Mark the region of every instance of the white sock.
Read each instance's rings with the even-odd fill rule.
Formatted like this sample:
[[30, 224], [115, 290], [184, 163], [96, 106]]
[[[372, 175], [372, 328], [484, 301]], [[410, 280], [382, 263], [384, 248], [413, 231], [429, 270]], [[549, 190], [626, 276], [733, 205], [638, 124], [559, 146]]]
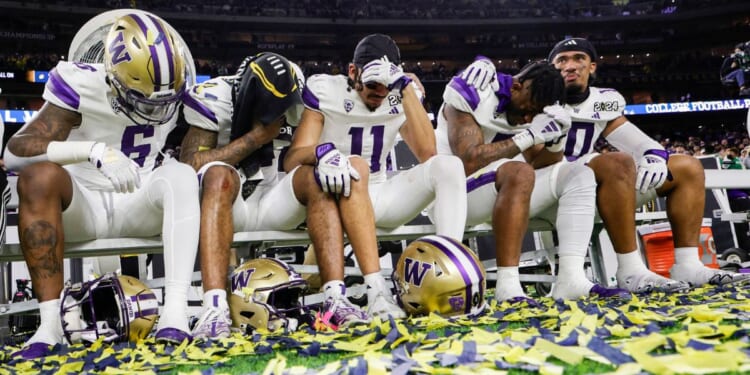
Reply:
[[553, 298], [570, 299], [575, 299], [583, 296], [587, 296], [594, 285], [585, 275], [583, 268], [584, 264], [584, 256], [560, 256], [559, 261], [559, 267], [555, 289], [552, 294]]
[[40, 317], [40, 325], [34, 335], [29, 339], [25, 345], [28, 345], [34, 343], [45, 343], [50, 345], [54, 345], [63, 341], [62, 326], [60, 316], [60, 309], [61, 299], [55, 299], [39, 303]]
[[383, 293], [388, 296], [391, 295], [390, 290], [387, 286], [384, 277], [378, 272], [374, 272], [363, 276], [367, 290], [367, 297], [369, 302], [374, 301], [378, 294]]
[[521, 287], [518, 267], [513, 266], [511, 267], [497, 267], [497, 279], [495, 297], [497, 300], [502, 301], [515, 297], [520, 297], [518, 296], [526, 297], [526, 295]]
[[617, 273], [621, 275], [631, 275], [643, 272], [648, 271], [639, 251], [635, 250], [628, 253], [623, 254], [617, 253], [618, 267]]
[[584, 272], [584, 266], [585, 258], [582, 256], [560, 256], [559, 260], [558, 281], [572, 281], [588, 283], [590, 288], [594, 284], [589, 281]]
[[187, 294], [188, 286], [182, 282], [168, 281], [165, 285], [164, 305], [159, 320], [157, 329], [160, 330], [166, 328], [175, 328], [189, 333], [187, 314]]
[[337, 299], [343, 297], [345, 297], [346, 293], [346, 286], [342, 280], [332, 280], [325, 283], [322, 287], [324, 294], [324, 296], [327, 300], [328, 298]]
[[227, 295], [226, 290], [222, 289], [212, 289], [205, 292], [203, 296], [203, 305], [204, 307], [224, 308], [228, 306], [227, 301]]
[[679, 247], [674, 249], [675, 264], [688, 265], [696, 267], [702, 267], [703, 265], [699, 258], [698, 253], [698, 247]]

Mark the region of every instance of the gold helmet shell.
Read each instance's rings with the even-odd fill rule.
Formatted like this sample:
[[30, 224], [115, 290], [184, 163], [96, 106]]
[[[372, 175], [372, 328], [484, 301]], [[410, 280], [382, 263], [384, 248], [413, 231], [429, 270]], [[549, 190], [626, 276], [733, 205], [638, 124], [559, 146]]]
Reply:
[[86, 342], [94, 342], [101, 337], [107, 342], [137, 341], [146, 337], [151, 331], [158, 317], [159, 307], [155, 294], [139, 280], [133, 277], [109, 273], [90, 281], [66, 286], [63, 290], [61, 298], [61, 318], [64, 336], [69, 343]]
[[409, 244], [399, 259], [392, 277], [396, 288], [396, 296], [399, 303], [409, 315], [422, 315], [434, 312], [444, 316], [473, 315], [483, 311], [486, 305], [484, 298], [486, 287], [486, 273], [480, 261], [473, 251], [454, 239], [445, 236], [429, 235], [418, 239]]
[[171, 32], [172, 28], [160, 19], [146, 12], [134, 12], [118, 17], [112, 25], [105, 39], [104, 45], [105, 49], [104, 62], [110, 84], [118, 107], [133, 121], [142, 125], [157, 125], [165, 123], [174, 117], [180, 99], [185, 89], [186, 79], [186, 69], [183, 48], [185, 48]]
[[[299, 318], [303, 312], [303, 308], [299, 301], [299, 297], [307, 290], [307, 282], [295, 271], [284, 262], [273, 258], [260, 258], [247, 261], [233, 271], [231, 278], [231, 289], [229, 299], [230, 314], [232, 318], [233, 326], [243, 332], [248, 332], [253, 329], [273, 331], [282, 327], [290, 327], [290, 320]], [[300, 322], [294, 321], [294, 326]]]

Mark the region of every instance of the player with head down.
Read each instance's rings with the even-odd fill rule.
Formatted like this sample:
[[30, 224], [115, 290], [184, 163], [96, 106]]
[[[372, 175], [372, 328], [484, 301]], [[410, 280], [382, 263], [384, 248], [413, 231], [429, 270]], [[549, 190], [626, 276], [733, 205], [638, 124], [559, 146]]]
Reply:
[[63, 260], [64, 242], [128, 236], [145, 237], [161, 234], [164, 244], [166, 287], [164, 311], [158, 322], [156, 340], [177, 343], [190, 338], [187, 315], [187, 293], [197, 250], [199, 223], [198, 187], [193, 169], [186, 165], [170, 159], [154, 170], [155, 161], [177, 119], [176, 112], [186, 84], [185, 50], [165, 22], [145, 12], [139, 12], [118, 17], [105, 39], [105, 60], [103, 64], [86, 64], [61, 61], [51, 72], [43, 96], [46, 101], [40, 112], [9, 140], [5, 159], [9, 168], [20, 171], [18, 182], [20, 242], [40, 307], [41, 325], [18, 354], [26, 359], [49, 354], [50, 346], [62, 342], [60, 294], [63, 287]]
[[[572, 124], [564, 149], [567, 158], [592, 169], [597, 180], [597, 208], [616, 251], [618, 262], [617, 278], [619, 286], [634, 292], [673, 291], [706, 284], [722, 285], [750, 279], [750, 274], [741, 274], [707, 268], [699, 259], [698, 246], [705, 201], [705, 177], [701, 163], [695, 158], [684, 155], [669, 155], [661, 145], [644, 133], [624, 116], [625, 100], [617, 90], [590, 86], [597, 67], [597, 55], [593, 45], [584, 38], [567, 38], [557, 43], [547, 58], [561, 74], [564, 79], [567, 94], [565, 108], [572, 118]], [[636, 246], [634, 216], [636, 204], [644, 204], [658, 196], [667, 197], [667, 213], [674, 237], [674, 264], [670, 271], [672, 281], [647, 269]], [[622, 152], [595, 153], [593, 146], [600, 135]]]
[[[416, 217], [425, 207], [434, 202], [434, 218], [438, 234], [461, 240], [463, 236], [466, 216], [465, 187], [460, 160], [452, 156], [436, 155], [434, 131], [420, 100], [415, 84], [410, 83], [416, 78], [405, 74], [400, 66], [400, 51], [389, 35], [371, 34], [362, 39], [355, 49], [353, 62], [349, 65], [348, 76], [319, 74], [309, 78], [302, 96], [306, 107], [285, 161], [285, 169], [290, 170], [298, 166], [315, 166], [318, 183], [342, 203], [350, 200], [345, 191], [350, 185], [353, 195], [355, 191], [371, 198], [357, 207], [360, 216], [344, 225], [348, 228], [352, 226], [368, 232], [369, 239], [366, 258], [367, 270], [358, 256], [368, 288], [368, 301], [372, 304], [372, 296], [379, 296], [388, 315], [401, 318], [405, 314], [394, 304], [389, 289], [379, 271], [375, 234], [375, 227], [393, 228], [406, 223]], [[399, 133], [420, 162], [417, 166], [387, 178], [386, 156], [393, 148]], [[338, 278], [331, 282], [343, 288], [343, 272]], [[352, 243], [354, 251], [361, 251], [356, 244]]]
[[[353, 223], [363, 213], [360, 207], [369, 198], [359, 190], [347, 188], [340, 200], [324, 191], [318, 183], [319, 175], [311, 164], [289, 170], [282, 178], [277, 175], [278, 161], [273, 149], [288, 144], [292, 126], [298, 125], [302, 108], [301, 91], [304, 86], [304, 78], [296, 66], [280, 55], [267, 52], [247, 58], [236, 76], [214, 78], [190, 90], [184, 109], [185, 119], [191, 126], [183, 142], [181, 158], [198, 170], [202, 188], [201, 264], [204, 286], [204, 310], [193, 332], [197, 337], [212, 338], [229, 336], [230, 314], [225, 293], [229, 252], [233, 231], [264, 230], [292, 230], [306, 221], [311, 240], [318, 254], [321, 278], [326, 281], [343, 279], [343, 234], [345, 230], [354, 247], [364, 273], [378, 273], [377, 264], [377, 251], [374, 235]], [[327, 292], [327, 299], [319, 316], [330, 327], [336, 329], [350, 324], [369, 322], [368, 316], [344, 296], [339, 287]], [[371, 297], [371, 308], [377, 308], [377, 294]], [[286, 319], [278, 322], [294, 324], [294, 320]], [[370, 309], [373, 314], [382, 310]]]
[[467, 224], [492, 223], [495, 237], [498, 271], [495, 299], [517, 301], [527, 299], [520, 283], [518, 269], [522, 243], [530, 217], [541, 218], [555, 224], [559, 238], [559, 268], [552, 294], [553, 298], [572, 299], [584, 296], [629, 297], [629, 293], [621, 289], [608, 289], [588, 280], [584, 271], [584, 260], [592, 231], [595, 209], [595, 182], [593, 174], [588, 168], [563, 161], [562, 144], [571, 119], [558, 103], [564, 95], [563, 83], [558, 73], [544, 61], [527, 64], [516, 76], [498, 73], [490, 60], [480, 57], [459, 75], [452, 78], [444, 92], [444, 103], [438, 114], [437, 140], [439, 152], [457, 155], [463, 160], [467, 181], [468, 207]]

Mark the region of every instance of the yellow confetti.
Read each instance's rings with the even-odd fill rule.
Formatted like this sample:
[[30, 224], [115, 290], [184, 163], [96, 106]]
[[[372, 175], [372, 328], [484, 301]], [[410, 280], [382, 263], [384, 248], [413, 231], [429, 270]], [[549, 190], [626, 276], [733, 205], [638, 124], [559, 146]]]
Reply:
[[541, 351], [544, 351], [569, 364], [575, 365], [579, 363], [583, 360], [583, 356], [579, 353], [577, 353], [569, 348], [562, 346], [556, 344], [544, 339], [537, 339], [534, 347]]

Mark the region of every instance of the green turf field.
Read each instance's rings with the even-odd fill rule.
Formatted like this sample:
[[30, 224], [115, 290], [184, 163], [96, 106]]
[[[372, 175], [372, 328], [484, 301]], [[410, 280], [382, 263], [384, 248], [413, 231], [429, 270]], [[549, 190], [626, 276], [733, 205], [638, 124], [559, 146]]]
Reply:
[[750, 373], [750, 294], [746, 287], [705, 287], [685, 293], [638, 296], [629, 301], [596, 300], [558, 301], [542, 298], [542, 306], [534, 307], [523, 304], [493, 304], [485, 314], [471, 319], [446, 320], [437, 316], [414, 318], [402, 321], [373, 322], [370, 326], [334, 332], [316, 332], [306, 326], [292, 334], [258, 334], [246, 338], [238, 334], [217, 342], [184, 344], [176, 347], [166, 347], [150, 339], [134, 344], [61, 347], [56, 354], [37, 361], [12, 361], [8, 356], [18, 347], [4, 347], [1, 354], [0, 374], [27, 373], [102, 373], [110, 374], [159, 373], [230, 374], [373, 374], [395, 373], [458, 374], [510, 373], [573, 374], [608, 373], [625, 374], [654, 373], [663, 374]]

